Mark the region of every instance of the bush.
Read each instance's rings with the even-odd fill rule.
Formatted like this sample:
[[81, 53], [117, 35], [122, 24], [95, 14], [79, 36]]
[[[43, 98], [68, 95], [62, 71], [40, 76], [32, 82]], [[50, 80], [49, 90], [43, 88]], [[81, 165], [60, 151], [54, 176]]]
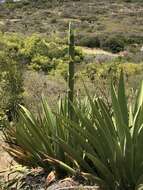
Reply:
[[108, 60], [102, 64], [97, 63], [99, 62], [94, 63], [90, 63], [85, 66], [85, 70], [84, 68], [86, 74], [91, 81], [102, 80], [100, 79], [104, 80], [104, 82], [108, 83], [110, 78], [114, 78], [118, 79], [119, 78], [120, 70], [122, 70], [123, 68], [125, 75], [126, 73], [127, 78], [132, 77], [130, 76], [135, 76], [139, 74], [143, 71], [143, 63], [137, 64], [133, 62], [128, 62], [125, 57], [125, 59], [121, 57], [118, 57], [113, 60], [108, 62]]
[[27, 57], [31, 59], [32, 59], [33, 56], [38, 55], [43, 55], [43, 56], [48, 54], [48, 48], [44, 40], [43, 40], [37, 35], [33, 35], [31, 36], [26, 38], [24, 42], [24, 46], [22, 50], [21, 48], [21, 53], [23, 54]]
[[6, 113], [5, 114], [3, 109], [1, 109], [0, 112], [0, 130], [5, 127], [5, 125], [8, 119]]
[[102, 48], [106, 50], [112, 51], [113, 53], [117, 53], [124, 50], [125, 45], [126, 45], [124, 40], [119, 36], [111, 36], [107, 38], [102, 44]]
[[9, 45], [6, 50], [5, 48], [5, 52], [0, 52], [0, 104], [1, 110], [0, 110], [2, 114], [1, 117], [1, 120], [3, 120], [2, 118], [6, 118], [7, 115], [8, 120], [11, 121], [14, 119], [17, 119], [18, 109], [18, 104], [23, 102], [22, 101], [23, 85], [22, 70], [21, 65], [17, 62], [19, 57], [13, 56], [13, 51], [16, 51], [13, 49], [9, 49]]
[[57, 65], [56, 70], [57, 71], [55, 71], [58, 76], [58, 74], [61, 75], [67, 82], [68, 74], [68, 62], [67, 61], [65, 62], [64, 60], [64, 62], [61, 60], [55, 60], [55, 65]]
[[91, 48], [97, 47], [98, 49], [100, 46], [100, 38], [98, 36], [94, 36], [90, 35], [91, 36], [81, 36], [79, 40], [78, 39], [77, 44], [81, 46], [85, 46]]
[[45, 71], [43, 72], [47, 73], [53, 69], [54, 68], [54, 64], [53, 66], [52, 62], [48, 57], [39, 55], [38, 57], [38, 55], [34, 57], [31, 61], [31, 67], [34, 69], [39, 71], [40, 70]]
[[100, 34], [98, 35], [86, 35], [86, 37], [82, 35], [83, 36], [80, 36], [76, 43], [77, 45], [84, 46], [92, 48], [99, 48], [104, 49], [110, 51], [114, 53], [117, 53], [124, 50], [125, 47], [129, 44], [128, 40], [124, 38], [125, 37], [119, 34], [115, 34], [117, 35], [113, 34], [112, 35], [110, 34]]
[[[40, 70], [46, 72], [44, 73], [48, 73], [53, 70], [51, 69], [55, 70], [58, 64], [59, 60], [60, 60], [65, 64], [66, 64], [69, 57], [68, 54], [68, 45], [64, 44], [62, 40], [58, 38], [52, 39], [53, 41], [49, 38], [50, 39], [46, 39], [35, 34], [32, 35], [25, 38], [25, 39], [21, 36], [19, 36], [15, 34], [11, 35], [5, 34], [6, 35], [0, 34], [0, 53], [3, 53], [2, 54], [6, 51], [8, 51], [12, 57], [12, 59], [13, 59], [20, 63], [24, 66], [28, 66], [28, 67], [38, 71]], [[75, 51], [75, 59], [76, 63], [80, 63], [83, 59], [83, 54], [80, 48], [76, 48]], [[58, 59], [57, 60], [57, 61], [54, 60]]]

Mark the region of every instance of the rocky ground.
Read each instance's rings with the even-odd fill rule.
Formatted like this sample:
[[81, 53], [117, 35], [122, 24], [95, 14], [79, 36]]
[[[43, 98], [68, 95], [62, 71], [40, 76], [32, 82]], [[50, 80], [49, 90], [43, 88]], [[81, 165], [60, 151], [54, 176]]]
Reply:
[[6, 170], [13, 161], [11, 157], [3, 150], [2, 145], [4, 144], [2, 138], [2, 134], [0, 131], [0, 172]]
[[[87, 185], [87, 182], [82, 179], [79, 179], [75, 177], [68, 177], [64, 179], [60, 180], [57, 180], [56, 177], [52, 171], [50, 174], [44, 172], [43, 170], [39, 168], [35, 169], [26, 169], [26, 168], [19, 165], [15, 162], [13, 160], [3, 149], [2, 147], [4, 143], [2, 139], [2, 134], [0, 131], [0, 190], [21, 190], [30, 190], [28, 189], [37, 190], [86, 190], [91, 190], [89, 189], [95, 190], [99, 190], [99, 187], [95, 185], [91, 186]], [[5, 181], [9, 181], [9, 183], [10, 183], [16, 179], [17, 181], [17, 188], [15, 184], [13, 188], [8, 188], [4, 182]], [[10, 175], [8, 174], [13, 173]]]

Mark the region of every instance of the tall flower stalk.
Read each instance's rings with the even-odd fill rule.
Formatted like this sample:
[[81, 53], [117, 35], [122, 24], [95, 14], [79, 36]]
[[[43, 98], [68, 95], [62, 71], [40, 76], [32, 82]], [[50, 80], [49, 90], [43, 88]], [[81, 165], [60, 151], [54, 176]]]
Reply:
[[74, 94], [74, 72], [75, 74], [74, 67], [74, 61], [75, 51], [74, 36], [74, 31], [72, 27], [72, 25], [73, 24], [69, 23], [69, 61], [70, 59], [69, 63], [68, 78], [68, 113], [70, 118], [74, 117], [73, 116], [73, 109], [71, 103], [73, 102]]

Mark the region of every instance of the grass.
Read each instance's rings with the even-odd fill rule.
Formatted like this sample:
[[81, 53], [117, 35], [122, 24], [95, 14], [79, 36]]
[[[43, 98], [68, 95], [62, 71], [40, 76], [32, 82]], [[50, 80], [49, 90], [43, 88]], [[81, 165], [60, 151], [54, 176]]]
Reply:
[[[27, 107], [35, 113], [37, 113], [39, 106], [38, 102], [40, 102], [41, 98], [41, 94], [42, 94], [48, 98], [48, 102], [51, 107], [54, 108], [59, 98], [59, 97], [63, 97], [66, 93], [67, 89], [66, 81], [59, 75], [44, 75], [43, 73], [39, 73], [34, 71], [25, 71], [24, 76], [24, 91], [25, 89], [24, 98], [25, 106]], [[110, 87], [109, 88], [110, 81], [113, 75], [111, 73], [109, 76], [103, 77], [104, 72], [108, 66], [108, 64], [104, 65], [106, 66], [101, 65], [97, 66], [98, 71], [98, 76], [95, 72], [94, 79], [95, 80], [91, 80], [92, 74], [95, 70], [94, 66], [96, 66], [96, 62], [95, 64], [88, 64], [94, 68], [91, 67], [91, 71], [85, 69], [88, 65], [82, 65], [78, 66], [76, 66], [76, 70], [78, 74], [78, 77], [76, 77], [75, 84], [75, 94], [84, 97], [85, 95], [82, 78], [83, 78], [84, 81], [89, 90], [89, 93], [92, 94], [96, 93], [100, 95], [101, 95], [104, 90], [104, 95], [106, 99], [111, 100], [109, 99], [108, 99]], [[127, 97], [130, 93], [130, 99], [134, 98], [135, 93], [138, 86], [143, 77], [142, 71], [140, 73], [139, 68], [142, 70], [142, 65], [140, 63], [139, 67], [136, 67], [136, 64], [129, 64], [127, 63], [122, 66], [126, 72], [130, 70], [131, 74], [127, 75], [126, 79], [126, 83]], [[82, 73], [82, 77], [80, 76], [80, 72]], [[103, 73], [100, 77], [99, 75], [100, 73]], [[137, 72], [134, 71], [137, 69]], [[105, 74], [106, 76], [106, 71]]]

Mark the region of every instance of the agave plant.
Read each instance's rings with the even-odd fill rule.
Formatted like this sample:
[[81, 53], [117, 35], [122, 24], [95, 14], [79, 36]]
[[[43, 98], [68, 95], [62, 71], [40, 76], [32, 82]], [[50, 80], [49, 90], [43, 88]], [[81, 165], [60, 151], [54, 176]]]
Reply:
[[[4, 139], [8, 146], [4, 146], [5, 150], [19, 163], [26, 166], [35, 167], [39, 166], [49, 171], [54, 169], [58, 174], [62, 176], [68, 173], [76, 174], [76, 168], [79, 167], [74, 159], [68, 154], [64, 145], [69, 144], [71, 145], [74, 151], [77, 145], [71, 141], [72, 137], [69, 132], [67, 128], [65, 128], [63, 122], [61, 118], [68, 118], [68, 102], [66, 98], [58, 102], [58, 106], [57, 112], [53, 113], [48, 104], [45, 98], [42, 98], [42, 112], [37, 119], [33, 114], [24, 107], [20, 105], [19, 122], [14, 126], [9, 125], [4, 132]], [[61, 144], [57, 143], [56, 138], [61, 140]], [[81, 154], [82, 156], [82, 151]]]
[[123, 73], [121, 73], [118, 90], [116, 93], [115, 87], [111, 84], [111, 95], [112, 105], [110, 108], [102, 98], [96, 96], [93, 98], [88, 94], [88, 90], [86, 90], [87, 96], [83, 102], [79, 100], [72, 104], [74, 112], [74, 116], [72, 120], [68, 116], [68, 109], [67, 102], [60, 101], [58, 112], [53, 113], [44, 99], [42, 100], [43, 114], [39, 116], [38, 120], [25, 108], [21, 105], [20, 120], [16, 127], [16, 130], [5, 134], [6, 139], [9, 144], [7, 151], [12, 155], [20, 162], [24, 164], [29, 164], [35, 166], [40, 166], [48, 170], [52, 166], [58, 172], [75, 174], [78, 169], [82, 175], [93, 180], [105, 189], [110, 190], [122, 190], [137, 189], [141, 188], [143, 181], [143, 156], [142, 152], [143, 144], [143, 82], [142, 82], [134, 103], [128, 103], [125, 93], [125, 89]]
[[[70, 132], [73, 136], [77, 136], [76, 137], [78, 145], [79, 143], [84, 151], [84, 161], [90, 166], [89, 170], [86, 166], [82, 165], [81, 161], [77, 160], [81, 168], [92, 175], [99, 176], [95, 179], [106, 189], [112, 190], [133, 189], [137, 189], [141, 187], [143, 182], [143, 156], [142, 152], [143, 146], [143, 82], [142, 82], [135, 101], [135, 104], [127, 104], [127, 98], [125, 92], [123, 73], [121, 74], [119, 82], [118, 92], [116, 93], [115, 87], [111, 84], [111, 90], [112, 110], [107, 106], [102, 98], [98, 97], [92, 99], [87, 91], [88, 100], [89, 100], [91, 109], [89, 114], [85, 113], [77, 106], [73, 105], [76, 116], [78, 122], [73, 121], [65, 120], [65, 126]], [[73, 158], [76, 159], [76, 155], [72, 154]]]

